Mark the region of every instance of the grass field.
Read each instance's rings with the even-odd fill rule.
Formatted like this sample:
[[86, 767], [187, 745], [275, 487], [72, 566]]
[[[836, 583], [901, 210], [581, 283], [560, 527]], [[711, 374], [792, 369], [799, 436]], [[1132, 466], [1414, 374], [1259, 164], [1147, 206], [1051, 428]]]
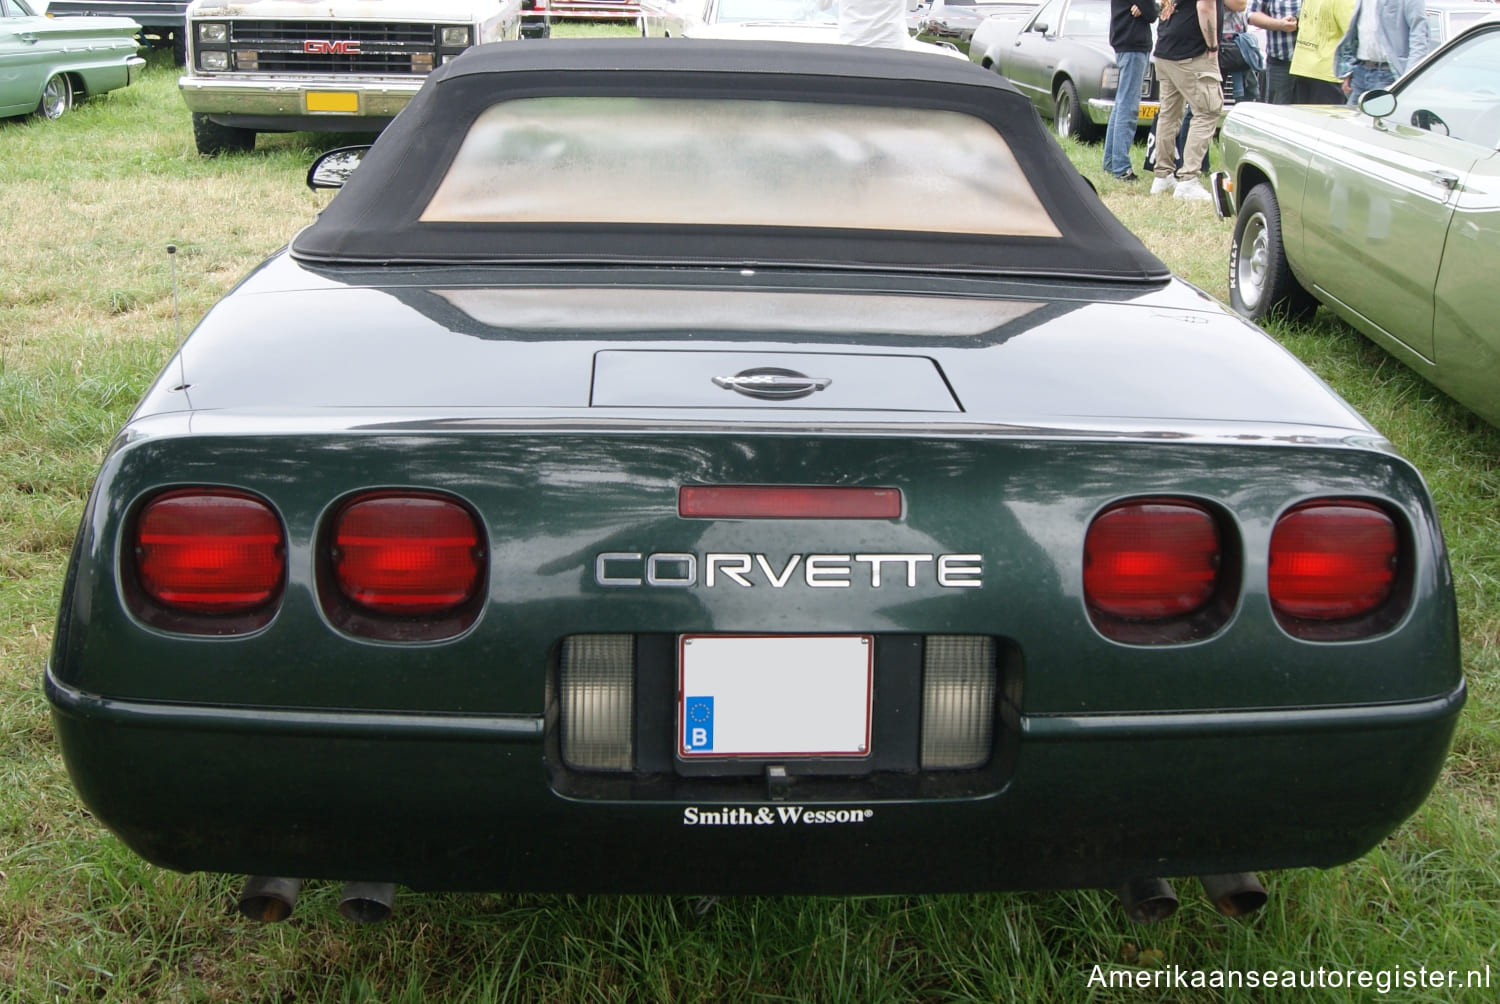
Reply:
[[[172, 874], [142, 863], [80, 808], [57, 753], [39, 683], [66, 558], [89, 485], [108, 442], [179, 338], [166, 244], [174, 243], [182, 327], [189, 327], [234, 282], [311, 218], [325, 200], [302, 185], [310, 155], [338, 140], [300, 135], [263, 137], [256, 154], [214, 161], [197, 157], [171, 66], [156, 54], [141, 85], [86, 104], [60, 122], [0, 121], [0, 557], [0, 1001], [244, 1001], [263, 1002], [759, 1000], [894, 1001], [1359, 1001], [1379, 998], [1374, 988], [1269, 991], [1099, 987], [1096, 975], [1113, 970], [1365, 971], [1490, 969], [1491, 989], [1406, 988], [1390, 996], [1403, 1001], [1500, 1000], [1500, 436], [1327, 315], [1274, 333], [1376, 424], [1428, 476], [1445, 525], [1460, 602], [1470, 699], [1448, 767], [1426, 807], [1370, 855], [1342, 869], [1270, 874], [1271, 904], [1243, 923], [1221, 917], [1184, 881], [1182, 910], [1161, 926], [1131, 926], [1109, 894], [1096, 892], [891, 898], [725, 900], [701, 916], [687, 899], [403, 894], [387, 925], [355, 928], [334, 913], [335, 886], [312, 885], [291, 922], [258, 927], [233, 913], [237, 877]], [[1148, 197], [1144, 186], [1103, 181], [1097, 147], [1069, 149], [1108, 204], [1178, 272], [1221, 298], [1230, 228], [1207, 209]]]

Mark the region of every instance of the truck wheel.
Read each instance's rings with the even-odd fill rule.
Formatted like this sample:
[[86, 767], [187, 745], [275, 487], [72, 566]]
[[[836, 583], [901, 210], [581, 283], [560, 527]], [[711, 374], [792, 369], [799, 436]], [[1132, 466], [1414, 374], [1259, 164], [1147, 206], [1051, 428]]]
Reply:
[[49, 120], [57, 120], [73, 106], [73, 92], [70, 80], [65, 74], [57, 73], [48, 78], [43, 88], [40, 100], [35, 112], [39, 116]]
[[228, 153], [247, 153], [253, 150], [256, 133], [252, 130], [218, 124], [205, 115], [194, 113], [192, 119], [195, 142], [198, 152], [205, 156], [217, 156]]
[[1317, 308], [1317, 300], [1300, 285], [1291, 271], [1283, 243], [1279, 205], [1270, 185], [1263, 183], [1252, 188], [1241, 204], [1237, 215], [1231, 248], [1229, 268], [1230, 305], [1245, 318], [1258, 322], [1275, 313], [1280, 313], [1290, 319], [1305, 318]]

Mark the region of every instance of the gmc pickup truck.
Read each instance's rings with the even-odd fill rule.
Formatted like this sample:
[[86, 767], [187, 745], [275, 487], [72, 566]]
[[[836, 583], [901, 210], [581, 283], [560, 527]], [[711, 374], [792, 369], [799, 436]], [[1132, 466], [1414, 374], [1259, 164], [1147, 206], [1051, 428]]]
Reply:
[[211, 156], [252, 150], [257, 132], [379, 132], [407, 104], [432, 69], [473, 45], [520, 39], [522, 32], [522, 0], [332, 0], [314, 5], [303, 0], [193, 0], [187, 11], [187, 65], [178, 85], [191, 114], [198, 153]]

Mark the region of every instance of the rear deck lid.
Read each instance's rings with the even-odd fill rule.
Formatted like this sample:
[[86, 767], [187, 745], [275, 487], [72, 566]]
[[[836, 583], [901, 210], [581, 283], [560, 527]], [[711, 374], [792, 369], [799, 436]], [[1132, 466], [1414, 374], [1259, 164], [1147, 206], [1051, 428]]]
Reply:
[[963, 411], [934, 360], [922, 356], [830, 353], [679, 351], [666, 350], [604, 350], [595, 354], [591, 407], [802, 409], [958, 412]]

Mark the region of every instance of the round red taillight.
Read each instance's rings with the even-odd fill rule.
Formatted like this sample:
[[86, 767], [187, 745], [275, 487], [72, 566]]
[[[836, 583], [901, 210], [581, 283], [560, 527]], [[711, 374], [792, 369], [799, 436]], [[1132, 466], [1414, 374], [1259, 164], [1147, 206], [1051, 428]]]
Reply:
[[386, 614], [422, 615], [451, 609], [475, 598], [485, 562], [479, 523], [469, 510], [451, 499], [432, 495], [380, 494], [361, 498], [345, 506], [334, 519], [330, 556], [339, 590], [351, 603]]
[[1206, 508], [1193, 502], [1169, 499], [1142, 499], [1115, 505], [1098, 515], [1087, 530], [1084, 553], [1084, 594], [1090, 610], [1113, 617], [1132, 619], [1166, 619], [1188, 615], [1204, 607], [1216, 592], [1221, 561], [1221, 540], [1216, 520]]
[[143, 507], [136, 521], [134, 537], [134, 562], [136, 578], [144, 594], [161, 607], [190, 613], [241, 614], [262, 607], [279, 595], [285, 576], [285, 535], [279, 518], [266, 502], [244, 493], [219, 489], [181, 489], [162, 494]]
[[1296, 506], [1281, 517], [1273, 530], [1269, 559], [1269, 595], [1278, 616], [1307, 620], [1335, 620], [1359, 617], [1377, 610], [1389, 600], [1395, 588], [1400, 551], [1399, 535], [1393, 519], [1382, 508], [1367, 502], [1347, 500], [1319, 500]]

